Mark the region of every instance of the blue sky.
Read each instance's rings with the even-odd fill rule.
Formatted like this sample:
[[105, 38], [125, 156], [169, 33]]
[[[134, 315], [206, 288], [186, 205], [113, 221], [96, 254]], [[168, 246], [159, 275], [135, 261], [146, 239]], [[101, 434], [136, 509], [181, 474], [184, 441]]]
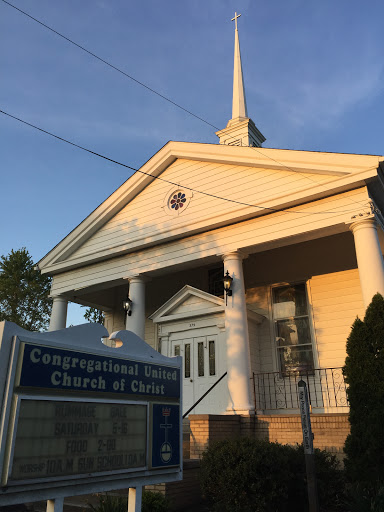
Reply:
[[[9, 0], [15, 5], [219, 128], [224, 128], [231, 115], [234, 23], [230, 21], [235, 11], [240, 12], [239, 27], [248, 112], [266, 138], [265, 147], [368, 154], [384, 154], [383, 120], [384, 102], [384, 39], [382, 35], [383, 0], [370, 0], [363, 4], [356, 0], [324, 0], [320, 2], [297, 0], [272, 0], [265, 2], [250, 0], [135, 1], [129, 0]], [[133, 167], [139, 167], [169, 140], [218, 143], [213, 128], [178, 109], [83, 52], [23, 15], [0, 0], [1, 68], [0, 97], [1, 109], [49, 131]], [[25, 246], [37, 262], [111, 193], [130, 176], [128, 170], [97, 158], [0, 115], [1, 147], [0, 255]], [[72, 307], [69, 322], [81, 322], [81, 315]]]

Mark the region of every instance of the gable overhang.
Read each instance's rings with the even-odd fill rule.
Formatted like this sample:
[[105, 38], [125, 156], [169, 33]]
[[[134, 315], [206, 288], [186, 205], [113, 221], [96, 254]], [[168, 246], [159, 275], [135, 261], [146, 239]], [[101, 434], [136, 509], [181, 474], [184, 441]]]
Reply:
[[[186, 285], [167, 301], [149, 317], [155, 324], [163, 324], [178, 321], [187, 318], [207, 316], [220, 314], [224, 316], [225, 310], [225, 306], [224, 299], [213, 295], [209, 293], [193, 287], [189, 285]], [[193, 310], [182, 313], [173, 313], [178, 307], [191, 297], [196, 297], [202, 300], [207, 306], [202, 310]], [[248, 320], [250, 320], [257, 324], [261, 324], [265, 318], [263, 315], [247, 309]]]
[[[286, 209], [326, 197], [365, 186], [366, 181], [377, 176], [377, 168], [383, 157], [367, 155], [354, 155], [246, 147], [227, 146], [223, 145], [180, 142], [169, 142], [150, 159], [45, 256], [36, 264], [43, 273], [52, 275], [134, 251], [156, 245], [158, 240], [143, 240], [141, 245], [113, 247], [107, 250], [68, 261], [65, 260], [72, 254], [88, 239], [153, 181], [161, 178], [162, 173], [177, 159], [182, 159], [235, 165], [266, 169], [284, 170], [293, 172], [329, 175], [331, 180], [320, 184], [314, 183], [299, 191], [289, 195], [277, 195], [264, 202], [262, 208], [250, 207], [246, 210], [243, 205], [239, 205], [239, 214], [231, 219], [221, 220], [208, 227], [212, 229], [251, 218], [266, 215], [272, 211]], [[178, 231], [173, 231], [169, 241], [185, 236], [184, 226], [180, 226]], [[207, 229], [206, 223], [188, 230], [188, 234], [196, 234]], [[167, 180], [172, 185], [180, 185]]]
[[188, 285], [186, 285], [180, 290], [159, 308], [149, 317], [154, 323], [163, 323], [181, 319], [187, 315], [185, 314], [173, 314], [172, 312], [185, 302], [189, 297], [196, 297], [204, 301], [207, 305], [203, 312], [201, 311], [192, 311], [188, 313], [188, 317], [195, 316], [199, 316], [213, 314], [224, 313], [224, 301], [222, 298], [214, 296], [208, 293]]

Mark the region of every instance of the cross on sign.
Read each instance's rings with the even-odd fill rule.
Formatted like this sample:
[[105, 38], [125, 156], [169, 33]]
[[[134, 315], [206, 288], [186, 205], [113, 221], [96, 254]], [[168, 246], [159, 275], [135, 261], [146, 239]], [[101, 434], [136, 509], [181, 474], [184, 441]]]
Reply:
[[231, 21], [235, 21], [235, 29], [238, 30], [237, 23], [237, 17], [238, 19], [241, 15], [242, 14], [237, 14], [235, 11], [235, 17], [231, 19]]
[[165, 416], [165, 423], [161, 424], [160, 423], [160, 428], [164, 429], [165, 431], [165, 442], [169, 441], [168, 440], [168, 430], [172, 428], [172, 424], [168, 424], [168, 416]]

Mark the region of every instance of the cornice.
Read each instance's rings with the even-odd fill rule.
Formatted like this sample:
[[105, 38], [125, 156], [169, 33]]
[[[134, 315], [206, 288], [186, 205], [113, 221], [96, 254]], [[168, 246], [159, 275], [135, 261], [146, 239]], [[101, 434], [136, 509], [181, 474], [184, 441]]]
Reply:
[[[376, 167], [381, 157], [373, 156], [331, 154], [263, 148], [237, 147], [220, 145], [180, 142], [169, 142], [125, 182], [46, 255], [38, 263], [38, 267], [45, 273], [62, 272], [98, 260], [118, 255], [124, 252], [129, 252], [129, 248], [120, 246], [96, 255], [68, 262], [64, 261], [73, 253], [89, 238], [135, 197], [178, 158], [183, 159], [245, 166], [249, 167], [285, 170], [298, 172], [327, 174], [332, 177], [331, 181], [320, 185], [314, 184], [288, 197], [274, 197], [265, 202], [265, 206], [273, 208], [294, 206], [306, 200], [311, 200], [364, 185], [364, 180], [376, 175]], [[192, 230], [191, 234], [207, 229], [213, 229], [221, 224], [213, 223]], [[232, 212], [233, 217], [236, 222], [259, 214], [255, 212], [240, 216]], [[179, 233], [172, 233], [174, 239], [179, 237], [183, 231]], [[133, 249], [137, 250], [146, 246], [139, 244]], [[159, 242], [153, 239], [148, 245], [154, 245]], [[184, 225], [181, 230], [186, 230]]]

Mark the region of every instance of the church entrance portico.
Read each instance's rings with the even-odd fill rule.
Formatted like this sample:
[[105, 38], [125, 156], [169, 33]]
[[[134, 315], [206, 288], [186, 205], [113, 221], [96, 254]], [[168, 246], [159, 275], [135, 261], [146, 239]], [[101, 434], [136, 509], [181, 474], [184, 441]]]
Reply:
[[[171, 357], [179, 355], [183, 357], [183, 413], [189, 410], [220, 378], [227, 371], [226, 356], [226, 345], [224, 323], [224, 301], [220, 298], [187, 285], [156, 311], [150, 318], [157, 327], [159, 340], [162, 354], [166, 354]], [[220, 414], [226, 411], [229, 399], [227, 382], [225, 378], [192, 410], [193, 414]]]

